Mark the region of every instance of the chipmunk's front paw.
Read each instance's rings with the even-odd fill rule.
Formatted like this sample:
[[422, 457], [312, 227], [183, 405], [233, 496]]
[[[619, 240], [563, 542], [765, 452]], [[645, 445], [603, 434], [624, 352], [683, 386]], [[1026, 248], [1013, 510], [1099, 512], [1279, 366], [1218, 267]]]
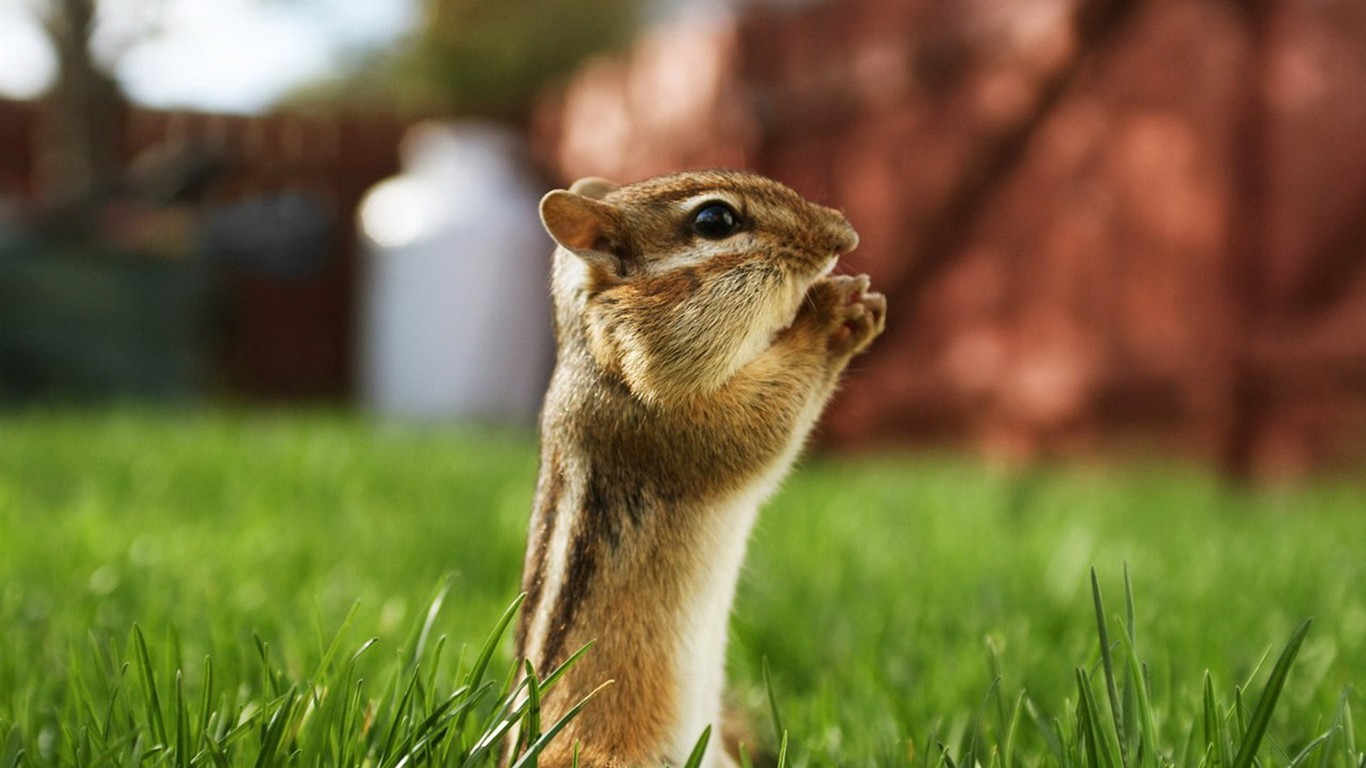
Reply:
[[882, 294], [870, 290], [870, 278], [866, 275], [825, 277], [815, 282], [808, 291], [806, 306], [826, 337], [829, 350], [836, 357], [849, 357], [864, 351], [885, 328], [886, 300]]

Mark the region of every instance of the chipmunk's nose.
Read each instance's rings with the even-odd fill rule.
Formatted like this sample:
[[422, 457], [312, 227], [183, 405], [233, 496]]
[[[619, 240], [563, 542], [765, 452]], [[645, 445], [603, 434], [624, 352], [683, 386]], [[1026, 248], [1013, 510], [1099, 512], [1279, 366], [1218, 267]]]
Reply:
[[841, 213], [832, 209], [826, 209], [828, 216], [827, 229], [829, 236], [831, 250], [839, 256], [850, 252], [856, 248], [859, 242], [859, 236], [845, 216]]

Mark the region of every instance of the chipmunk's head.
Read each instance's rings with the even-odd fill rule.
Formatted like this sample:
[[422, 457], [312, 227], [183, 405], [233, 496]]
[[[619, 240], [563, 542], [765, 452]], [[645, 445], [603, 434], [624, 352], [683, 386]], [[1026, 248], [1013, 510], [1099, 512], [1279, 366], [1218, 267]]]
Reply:
[[791, 324], [807, 289], [858, 244], [858, 236], [842, 213], [808, 201], [784, 185], [754, 174], [736, 171], [683, 172], [622, 186], [592, 177], [546, 195], [539, 206], [543, 224], [558, 245], [553, 285], [563, 345], [566, 328], [583, 328], [594, 358], [604, 370], [620, 374], [639, 397], [654, 402], [713, 390], [767, 347], [776, 333]]

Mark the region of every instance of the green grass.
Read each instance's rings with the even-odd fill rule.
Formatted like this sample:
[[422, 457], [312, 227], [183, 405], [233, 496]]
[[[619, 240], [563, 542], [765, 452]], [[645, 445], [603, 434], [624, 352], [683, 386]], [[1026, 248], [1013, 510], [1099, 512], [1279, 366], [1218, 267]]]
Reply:
[[[807, 462], [760, 517], [736, 607], [729, 664], [736, 697], [773, 748], [772, 708], [790, 735], [786, 765], [1252, 765], [1360, 766], [1365, 704], [1349, 686], [1366, 684], [1366, 485], [1350, 478], [1255, 490], [1230, 488], [1204, 472], [1174, 465], [1049, 467], [1011, 473], [952, 457], [910, 455]], [[0, 765], [397, 765], [492, 765], [480, 739], [510, 718], [508, 638], [486, 646], [492, 663], [476, 676], [485, 642], [514, 597], [536, 467], [531, 436], [487, 431], [391, 427], [337, 414], [62, 412], [0, 417]], [[1097, 622], [1092, 567], [1106, 612]], [[774, 707], [763, 683], [768, 660]]]

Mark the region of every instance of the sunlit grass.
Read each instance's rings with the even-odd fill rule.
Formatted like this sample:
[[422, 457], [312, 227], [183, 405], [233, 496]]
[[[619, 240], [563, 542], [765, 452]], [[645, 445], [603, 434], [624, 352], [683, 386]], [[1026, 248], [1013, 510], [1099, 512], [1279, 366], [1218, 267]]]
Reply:
[[[776, 708], [790, 738], [787, 765], [1111, 765], [1233, 765], [1248, 734], [1262, 727], [1255, 754], [1263, 765], [1287, 765], [1312, 744], [1301, 765], [1352, 766], [1364, 705], [1345, 689], [1366, 679], [1366, 486], [1349, 478], [1262, 490], [1231, 489], [1202, 471], [1171, 467], [1063, 467], [1005, 473], [952, 457], [885, 457], [807, 463], [760, 518], [736, 609], [730, 664], [737, 699], [770, 749], [778, 744], [762, 672], [767, 658]], [[0, 764], [362, 765], [489, 765], [496, 750], [468, 751], [511, 718], [509, 643], [494, 644], [478, 700], [468, 678], [491, 631], [514, 598], [535, 474], [535, 444], [530, 434], [385, 426], [339, 414], [65, 412], [0, 417]], [[1103, 620], [1109, 643], [1100, 644], [1090, 570], [1106, 593], [1125, 596], [1125, 563], [1135, 598]], [[1296, 655], [1264, 726], [1255, 715], [1283, 647]], [[446, 589], [442, 609], [428, 614], [438, 586]]]

